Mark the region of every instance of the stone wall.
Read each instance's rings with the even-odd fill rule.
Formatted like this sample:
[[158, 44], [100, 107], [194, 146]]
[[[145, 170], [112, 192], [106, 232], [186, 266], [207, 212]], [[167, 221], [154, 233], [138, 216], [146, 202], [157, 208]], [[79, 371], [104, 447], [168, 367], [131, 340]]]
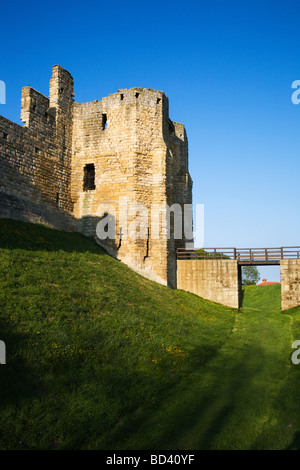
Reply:
[[[93, 235], [101, 214], [106, 212], [116, 221], [116, 239], [97, 240], [110, 253], [146, 277], [176, 288], [176, 246], [185, 246], [184, 239], [174, 241], [172, 237], [168, 239], [167, 232], [168, 215], [165, 209], [160, 211], [161, 225], [159, 239], [154, 239], [151, 232], [151, 211], [176, 203], [182, 205], [191, 203], [192, 197], [191, 193], [192, 183], [188, 173], [188, 153], [186, 133], [183, 125], [171, 122], [169, 118], [167, 98], [162, 91], [140, 88], [123, 89], [101, 100], [88, 103], [75, 103], [73, 110], [72, 189], [72, 200], [74, 204], [74, 215], [81, 220], [81, 230], [88, 235]], [[129, 229], [137, 215], [143, 217], [148, 228], [148, 238], [131, 239]], [[82, 185], [85, 165], [95, 165], [95, 188], [85, 191]], [[120, 201], [127, 206], [127, 226], [120, 220], [119, 213]], [[138, 212], [140, 203], [146, 208], [148, 217]]]
[[[71, 131], [70, 127], [65, 131], [65, 126], [58, 120], [63, 112], [60, 108], [61, 104], [55, 103], [55, 108], [49, 99], [32, 88], [28, 86], [22, 89], [21, 108], [21, 120], [25, 123], [23, 127], [12, 122], [0, 116], [0, 213], [1, 217], [19, 218], [27, 221], [44, 223], [51, 226], [67, 230], [72, 230], [76, 228], [76, 222], [71, 215], [73, 206], [70, 196], [70, 179]], [[53, 66], [53, 75], [61, 73], [61, 67]], [[70, 157], [63, 158], [62, 151]], [[71, 122], [71, 117], [68, 110], [68, 121]], [[70, 96], [66, 96], [61, 101], [68, 100]], [[67, 135], [69, 129], [69, 143]], [[67, 89], [68, 95], [72, 93]], [[61, 84], [57, 84], [61, 89]]]
[[296, 259], [283, 259], [280, 261], [281, 279], [281, 309], [284, 310], [295, 307], [300, 305], [300, 260]]
[[177, 260], [177, 288], [193, 293], [205, 299], [235, 308], [239, 308], [239, 268], [236, 260]]
[[[192, 182], [188, 172], [188, 143], [184, 126], [169, 119], [169, 100], [162, 91], [142, 88], [123, 89], [98, 101], [83, 103], [74, 103], [73, 79], [68, 71], [55, 64], [52, 70], [48, 98], [29, 86], [22, 88], [21, 116], [24, 126], [20, 126], [0, 116], [0, 216], [18, 218], [34, 222], [40, 222], [65, 230], [78, 230], [89, 236], [95, 236], [97, 224], [105, 212], [116, 220], [116, 235], [114, 239], [97, 240], [111, 254], [123, 261], [138, 272], [149, 278], [176, 288], [176, 247], [185, 247], [185, 235], [176, 240], [168, 235], [168, 216], [167, 205], [179, 204], [182, 208], [192, 202]], [[147, 234], [133, 240], [126, 231], [138, 215], [146, 221]], [[154, 239], [151, 232], [151, 216], [153, 208], [160, 208], [161, 227], [158, 238]], [[88, 189], [84, 187], [85, 173], [88, 164], [94, 171], [94, 186]], [[119, 201], [127, 205], [128, 214], [127, 226], [119, 216]], [[139, 211], [141, 203], [147, 210], [147, 216]]]

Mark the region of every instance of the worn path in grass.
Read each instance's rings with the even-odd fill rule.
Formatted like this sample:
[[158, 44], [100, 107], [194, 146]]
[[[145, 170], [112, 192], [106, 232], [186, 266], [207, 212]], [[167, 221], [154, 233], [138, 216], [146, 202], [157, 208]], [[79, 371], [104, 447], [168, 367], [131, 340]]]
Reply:
[[247, 287], [244, 292], [244, 306], [237, 316], [233, 331], [227, 342], [220, 347], [217, 355], [203, 368], [189, 377], [187, 381], [174, 389], [168, 401], [162, 404], [149, 419], [142, 415], [134, 418], [128, 424], [131, 430], [136, 426], [137, 433], [126, 435], [126, 426], [119, 430], [118, 436], [114, 436], [120, 444], [120, 435], [124, 436], [123, 444], [125, 448], [176, 449], [271, 449], [298, 448], [298, 432], [300, 420], [297, 393], [299, 386], [299, 371], [291, 363], [291, 346], [293, 339], [292, 331], [293, 315], [280, 313], [280, 286], [260, 287]]

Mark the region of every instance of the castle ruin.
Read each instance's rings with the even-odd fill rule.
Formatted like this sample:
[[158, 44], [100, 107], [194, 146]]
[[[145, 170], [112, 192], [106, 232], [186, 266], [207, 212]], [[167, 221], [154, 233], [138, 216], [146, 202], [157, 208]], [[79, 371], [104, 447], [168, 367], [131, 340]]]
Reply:
[[[39, 222], [58, 229], [78, 231], [89, 236], [95, 236], [97, 223], [101, 220], [99, 208], [106, 204], [119, 210], [119, 201], [125, 198], [132, 204], [142, 204], [150, 210], [153, 204], [172, 206], [177, 203], [182, 207], [192, 203], [192, 183], [188, 170], [188, 144], [184, 125], [169, 120], [168, 99], [163, 91], [141, 88], [123, 89], [98, 101], [79, 103], [74, 101], [73, 79], [70, 73], [56, 64], [52, 70], [49, 98], [28, 86], [22, 88], [21, 113], [23, 127], [0, 116], [0, 216], [33, 222]], [[185, 247], [184, 231], [181, 239], [175, 239], [167, 234], [168, 214], [163, 210], [159, 238], [152, 237], [150, 224], [147, 237], [134, 239], [122, 237], [122, 228], [118, 217], [115, 221], [116, 235], [115, 239], [97, 240], [108, 253], [124, 262], [136, 271], [148, 278], [176, 289], [176, 249]]]

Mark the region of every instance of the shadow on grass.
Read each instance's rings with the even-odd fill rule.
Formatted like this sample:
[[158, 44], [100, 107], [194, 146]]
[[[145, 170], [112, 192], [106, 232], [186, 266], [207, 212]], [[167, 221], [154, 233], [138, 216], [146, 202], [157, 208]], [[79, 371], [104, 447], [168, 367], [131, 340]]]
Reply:
[[259, 436], [254, 444], [256, 449], [261, 450], [269, 449], [272, 450], [300, 450], [300, 426], [299, 422], [300, 410], [299, 394], [300, 384], [300, 370], [297, 365], [292, 365], [285, 382], [273, 405], [274, 411], [275, 422], [270, 426]]
[[51, 252], [61, 250], [67, 252], [80, 252], [84, 253], [88, 252], [100, 255], [107, 253], [92, 239], [77, 232], [67, 232], [47, 227], [41, 224], [34, 224], [17, 220], [9, 219], [0, 219], [0, 248], [9, 249], [21, 249], [35, 251], [47, 251]]
[[22, 346], [29, 340], [25, 335], [14, 332], [2, 321], [0, 323], [0, 334], [1, 340], [6, 344], [6, 364], [0, 364], [0, 371], [0, 449], [15, 448], [19, 448], [18, 440], [21, 437], [11, 428], [12, 416], [16, 416], [16, 410], [25, 403], [31, 404], [34, 399], [42, 394], [43, 390], [39, 375], [31, 368], [29, 364], [26, 364], [20, 353]]
[[[239, 435], [238, 409], [243, 409], [245, 396], [249, 394], [249, 388], [256, 392], [259, 401], [259, 389], [255, 383], [255, 378], [260, 368], [260, 363], [251, 359], [261, 357], [261, 349], [253, 347], [229, 367], [217, 359], [207, 364], [207, 368], [196, 371], [167, 394], [167, 399], [161, 402], [156, 401], [149, 407], [139, 410], [124, 423], [112, 432], [109, 439], [102, 444], [101, 449], [149, 449], [154, 450], [195, 449], [204, 450], [213, 449], [216, 441], [228, 425], [232, 434], [227, 440], [233, 450]], [[230, 421], [237, 421], [237, 428]], [[220, 442], [224, 441], [224, 434]]]
[[300, 432], [296, 432], [294, 436], [293, 441], [291, 443], [285, 450], [300, 450]]
[[0, 409], [6, 406], [10, 403], [15, 403], [25, 398], [27, 394], [31, 398], [34, 382], [34, 380], [30, 378], [29, 368], [25, 365], [24, 361], [20, 356], [18, 352], [24, 343], [25, 344], [28, 339], [25, 335], [14, 332], [6, 324], [2, 319], [0, 322], [0, 335], [6, 346], [6, 364], [0, 364], [0, 371], [1, 382], [0, 393]]

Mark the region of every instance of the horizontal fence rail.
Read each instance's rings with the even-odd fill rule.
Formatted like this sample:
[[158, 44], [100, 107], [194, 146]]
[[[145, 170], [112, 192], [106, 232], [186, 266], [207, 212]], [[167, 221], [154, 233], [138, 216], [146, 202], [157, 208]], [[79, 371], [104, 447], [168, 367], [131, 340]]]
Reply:
[[193, 249], [189, 249], [177, 248], [177, 260], [193, 260], [197, 259], [201, 260], [218, 259], [226, 259], [237, 260], [239, 264], [279, 264], [281, 259], [300, 259], [300, 246], [294, 247], [266, 248], [215, 248]]

